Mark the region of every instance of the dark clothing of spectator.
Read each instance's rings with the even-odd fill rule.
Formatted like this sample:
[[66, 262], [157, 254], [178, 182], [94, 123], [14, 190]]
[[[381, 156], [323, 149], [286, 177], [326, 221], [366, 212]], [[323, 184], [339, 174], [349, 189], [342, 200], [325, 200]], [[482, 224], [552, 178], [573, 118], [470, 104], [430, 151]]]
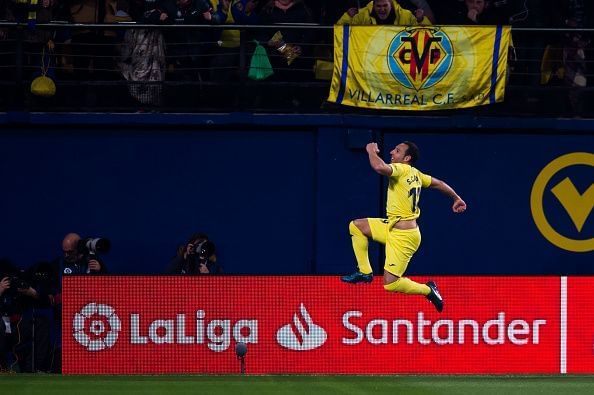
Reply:
[[364, 0], [326, 0], [322, 2], [323, 11], [322, 20], [323, 25], [334, 25], [343, 15], [347, 10], [351, 8], [355, 8], [359, 9], [366, 6], [366, 4], [369, 2]]
[[510, 19], [513, 13], [513, 0], [495, 0], [490, 2], [489, 10], [490, 16], [494, 25], [510, 25], [511, 23]]
[[[266, 47], [274, 73], [269, 80], [285, 81], [307, 81], [313, 79], [313, 62], [312, 58], [315, 41], [315, 31], [311, 29], [289, 29], [279, 26], [278, 28], [261, 30], [256, 39]], [[269, 0], [259, 13], [261, 25], [313, 23], [312, 13], [303, 1], [296, 0], [285, 6]], [[256, 101], [262, 100], [263, 105], [283, 106], [297, 108], [301, 102], [309, 99], [302, 97], [303, 91], [293, 89], [283, 89], [280, 93], [276, 90], [275, 92], [259, 91], [256, 96]], [[277, 31], [282, 35], [282, 40], [276, 42]], [[275, 36], [274, 44], [269, 41]]]
[[259, 23], [259, 17], [256, 9], [252, 10], [251, 11], [247, 9], [247, 4], [255, 0], [234, 0], [230, 8], [233, 18], [234, 22], [237, 24], [243, 24], [247, 25]]
[[[269, 1], [262, 9], [259, 14], [261, 25], [288, 24], [313, 23], [312, 13], [303, 1], [299, 0], [295, 0], [292, 6], [285, 10], [276, 7], [274, 1]], [[259, 41], [266, 42], [273, 36], [276, 30], [281, 31], [285, 42], [300, 45], [304, 43], [312, 43], [315, 36], [314, 30], [304, 29], [284, 29], [280, 28], [273, 31], [267, 31], [261, 35]]]
[[[24, 69], [25, 73], [24, 77], [33, 79], [41, 74], [42, 53], [43, 49], [55, 33], [51, 29], [32, 28], [38, 23], [47, 23], [52, 19], [53, 11], [55, 7], [53, 0], [45, 3], [41, 0], [36, 4], [31, 4], [31, 0], [24, 1], [8, 0], [1, 3], [0, 18], [12, 22], [28, 23], [31, 28], [23, 29], [22, 36], [23, 41], [22, 45]], [[17, 63], [15, 55], [17, 51], [16, 45], [17, 33], [16, 29], [0, 29], [0, 64], [7, 65], [13, 65]], [[50, 56], [49, 51], [46, 52], [44, 61], [47, 66], [51, 63], [51, 67], [48, 67], [49, 75], [54, 78], [55, 57]], [[15, 78], [14, 71], [10, 68], [4, 68], [3, 71], [6, 75], [7, 79]], [[3, 38], [11, 39], [4, 42]]]
[[[582, 89], [588, 87], [587, 74], [587, 49], [590, 43], [590, 39], [585, 32], [577, 31], [564, 33], [562, 56], [564, 71], [564, 84], [570, 88], [568, 95], [569, 108], [573, 113], [578, 115], [582, 112], [584, 100], [582, 93]], [[588, 16], [586, 6], [587, 0], [566, 0], [560, 3], [560, 8], [565, 16], [564, 27], [580, 29], [588, 25]]]
[[[263, 43], [268, 43], [277, 31], [282, 34], [282, 40], [285, 43], [299, 46], [302, 54], [288, 65], [287, 59], [280, 54], [277, 49], [268, 47], [268, 51], [271, 63], [275, 72], [274, 78], [285, 81], [302, 81], [311, 77], [313, 65], [311, 59], [307, 60], [311, 53], [315, 37], [315, 32], [310, 29], [287, 29], [279, 26], [279, 29], [265, 30], [261, 32], [258, 40]], [[288, 24], [313, 23], [312, 15], [309, 9], [302, 0], [295, 0], [289, 8], [285, 9], [278, 8], [274, 1], [268, 2], [263, 8], [260, 13], [260, 25]], [[303, 73], [307, 69], [307, 74]]]
[[[201, 73], [200, 69], [207, 69], [208, 57], [213, 51], [217, 37], [220, 33], [210, 29], [178, 29], [164, 31], [168, 59], [167, 63], [172, 65], [175, 70], [174, 79], [197, 81], [204, 78], [207, 73]], [[188, 1], [178, 1], [173, 12], [170, 8], [172, 2], [167, 3], [167, 14], [175, 13], [171, 23], [207, 25], [217, 25], [225, 22], [227, 15], [221, 2], [215, 9], [209, 0], [190, 0]], [[204, 14], [210, 10], [210, 20], [204, 18]]]
[[[115, 55], [115, 45], [116, 41], [114, 37], [106, 34], [103, 31], [94, 29], [72, 29], [71, 43], [73, 74], [75, 79], [84, 81], [89, 80], [109, 80], [118, 79], [114, 63]], [[70, 22], [86, 24], [92, 24], [103, 23], [106, 13], [106, 4], [99, 0], [76, 0], [70, 4]]]
[[464, 11], [464, 16], [467, 11], [466, 6], [464, 0], [427, 0], [434, 14], [435, 18], [435, 24], [440, 25], [452, 25], [456, 24], [456, 20], [460, 20], [460, 16]]
[[470, 18], [469, 13], [471, 12], [469, 8], [465, 7], [460, 10], [457, 15], [454, 16], [449, 24], [456, 25], [497, 25], [496, 15], [487, 6], [485, 0], [485, 5], [483, 10], [477, 14], [474, 20]]

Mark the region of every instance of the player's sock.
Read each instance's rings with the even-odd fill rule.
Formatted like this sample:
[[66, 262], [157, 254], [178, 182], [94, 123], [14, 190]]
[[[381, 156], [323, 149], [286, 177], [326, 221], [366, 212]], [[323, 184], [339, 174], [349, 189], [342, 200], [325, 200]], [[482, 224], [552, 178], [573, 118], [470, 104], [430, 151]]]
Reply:
[[426, 296], [430, 294], [431, 290], [428, 285], [418, 283], [413, 281], [408, 278], [401, 277], [397, 280], [393, 282], [388, 284], [384, 284], [384, 289], [390, 292], [399, 292], [407, 294], [418, 294]]
[[349, 224], [349, 230], [351, 235], [351, 239], [354, 253], [358, 264], [359, 272], [366, 274], [372, 274], [372, 269], [369, 261], [368, 252], [368, 239], [356, 225], [352, 220]]

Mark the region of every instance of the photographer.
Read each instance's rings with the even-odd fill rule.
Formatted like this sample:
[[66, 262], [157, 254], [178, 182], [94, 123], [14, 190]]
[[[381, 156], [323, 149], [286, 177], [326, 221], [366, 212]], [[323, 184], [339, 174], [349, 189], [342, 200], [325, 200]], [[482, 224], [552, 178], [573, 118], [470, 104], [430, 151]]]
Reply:
[[[0, 314], [2, 318], [0, 334], [0, 351], [2, 355], [0, 363], [4, 368], [14, 369], [17, 365], [20, 372], [34, 372], [41, 371], [48, 372], [52, 370], [52, 356], [50, 352], [50, 329], [53, 318], [53, 305], [56, 300], [58, 277], [50, 264], [45, 262], [39, 263], [26, 270], [18, 270], [9, 262], [5, 260], [0, 263]], [[9, 367], [5, 358], [7, 351], [17, 359]]]
[[[0, 324], [0, 371], [8, 370], [9, 365], [7, 357], [15, 341], [14, 330], [14, 326], [11, 321], [10, 300], [8, 293], [11, 287], [10, 277], [6, 276], [4, 270], [0, 267], [0, 315], [1, 319]], [[4, 261], [2, 261], [2, 265], [4, 265]]]
[[110, 243], [108, 239], [100, 238], [81, 238], [77, 233], [69, 233], [63, 238], [62, 245], [63, 256], [53, 261], [51, 267], [55, 273], [55, 291], [48, 293], [47, 297], [43, 296], [42, 299], [47, 299], [47, 304], [52, 307], [53, 324], [52, 328], [55, 334], [54, 339], [53, 353], [56, 355], [53, 362], [52, 371], [57, 372], [61, 371], [61, 304], [62, 300], [61, 287], [61, 277], [64, 275], [80, 275], [107, 274], [107, 268], [105, 264], [97, 255], [107, 253], [110, 248]]
[[176, 255], [171, 261], [167, 270], [167, 274], [195, 275], [222, 274], [222, 268], [218, 262], [215, 252], [215, 245], [209, 240], [207, 235], [202, 233], [198, 233], [191, 236], [186, 244], [179, 247]]
[[108, 239], [92, 238], [82, 239], [77, 233], [69, 233], [64, 238], [62, 242], [63, 257], [60, 261], [60, 267], [63, 274], [107, 274], [107, 269], [104, 263], [97, 257], [96, 253], [104, 253], [108, 251], [110, 246]]

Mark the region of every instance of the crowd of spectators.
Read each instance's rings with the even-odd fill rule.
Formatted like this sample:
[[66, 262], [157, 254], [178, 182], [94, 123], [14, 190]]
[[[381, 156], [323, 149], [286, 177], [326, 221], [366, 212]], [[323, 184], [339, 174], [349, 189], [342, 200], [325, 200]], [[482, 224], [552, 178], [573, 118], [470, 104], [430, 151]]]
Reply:
[[[273, 0], [0, 0], [0, 20], [26, 22], [32, 27], [24, 32], [24, 52], [25, 79], [31, 79], [40, 73], [39, 65], [44, 64], [52, 78], [57, 72], [59, 80], [92, 81], [119, 80], [126, 81], [130, 96], [142, 104], [158, 106], [161, 102], [163, 81], [207, 81], [220, 82], [239, 81], [246, 73], [245, 67], [241, 70], [240, 31], [236, 29], [113, 28], [104, 30], [79, 28], [57, 29], [34, 29], [35, 24], [53, 21], [87, 24], [115, 23], [128, 28], [135, 23], [159, 26], [172, 25], [279, 25], [273, 29], [253, 29], [242, 33], [249, 57], [257, 41], [265, 46], [274, 72], [271, 81], [301, 81], [314, 79], [317, 61], [323, 59], [332, 63], [332, 37], [328, 30], [288, 28], [285, 24], [299, 24], [328, 26], [336, 24], [455, 25], [480, 25], [509, 24], [520, 27], [562, 28], [567, 27], [586, 28], [591, 26], [594, 6], [582, 0]], [[579, 34], [565, 35], [557, 34], [556, 38], [534, 37], [513, 37], [520, 56], [526, 56], [526, 64], [518, 69], [518, 75], [541, 75], [540, 61], [545, 59], [546, 84], [558, 76], [568, 84], [579, 87], [586, 84], [586, 55], [584, 51], [591, 44], [588, 36]], [[12, 44], [1, 44], [15, 38], [16, 29], [0, 28], [0, 62], [6, 65], [17, 64], [10, 54]], [[552, 46], [545, 54], [546, 45]], [[538, 46], [538, 50], [525, 49]], [[561, 60], [559, 68], [554, 63]]]
[[[0, 373], [5, 371], [29, 373], [37, 372], [56, 373], [61, 372], [61, 321], [62, 299], [61, 284], [63, 276], [78, 275], [101, 275], [109, 273], [104, 256], [110, 249], [110, 241], [104, 238], [83, 238], [75, 233], [69, 233], [62, 239], [62, 255], [53, 260], [37, 263], [26, 269], [19, 268], [7, 259], [0, 259]], [[163, 264], [163, 274], [176, 275], [218, 275], [223, 274], [222, 266], [217, 259], [215, 244], [203, 233], [196, 233], [189, 238], [187, 243], [180, 245], [168, 265]]]

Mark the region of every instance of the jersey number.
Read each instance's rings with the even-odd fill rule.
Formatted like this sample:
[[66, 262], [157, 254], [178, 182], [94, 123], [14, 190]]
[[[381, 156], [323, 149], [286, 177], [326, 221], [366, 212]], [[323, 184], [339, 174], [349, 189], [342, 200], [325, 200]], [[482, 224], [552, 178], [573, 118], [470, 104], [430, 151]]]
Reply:
[[418, 205], [420, 197], [421, 190], [420, 186], [416, 188], [410, 188], [408, 196], [412, 198], [412, 208], [411, 208], [413, 213], [417, 213], [418, 209]]

